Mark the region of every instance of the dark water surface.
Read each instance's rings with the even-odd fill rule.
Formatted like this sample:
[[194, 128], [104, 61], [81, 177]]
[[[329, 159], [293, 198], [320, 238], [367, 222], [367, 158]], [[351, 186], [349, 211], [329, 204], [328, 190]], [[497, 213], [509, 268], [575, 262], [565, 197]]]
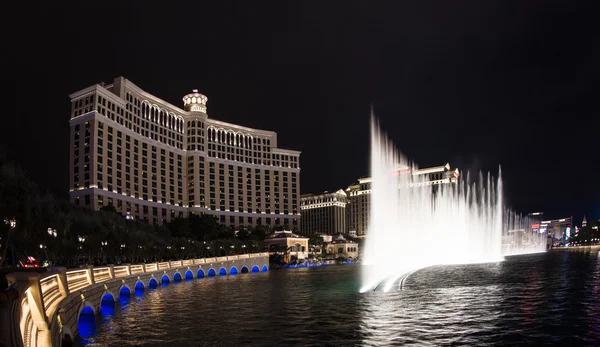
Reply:
[[377, 292], [358, 294], [360, 265], [342, 265], [311, 269], [289, 269], [222, 277], [198, 279], [148, 290], [140, 296], [132, 295], [130, 301], [118, 302], [113, 317], [98, 318], [95, 336], [80, 341], [89, 346], [331, 346], [458, 345], [477, 346], [522, 344], [535, 345], [600, 345], [600, 260], [597, 252], [554, 251], [549, 253], [511, 257], [502, 263], [436, 267], [424, 269], [413, 274], [407, 281], [405, 290], [386, 293]]

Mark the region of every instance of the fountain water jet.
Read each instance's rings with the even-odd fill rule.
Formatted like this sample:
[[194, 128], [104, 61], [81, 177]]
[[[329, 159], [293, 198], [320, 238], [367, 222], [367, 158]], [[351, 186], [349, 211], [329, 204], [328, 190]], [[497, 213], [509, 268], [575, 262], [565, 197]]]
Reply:
[[[476, 263], [502, 261], [505, 254], [519, 254], [527, 251], [516, 246], [503, 251], [503, 235], [508, 230], [531, 230], [529, 221], [504, 208], [502, 196], [502, 181], [499, 177], [495, 182], [489, 172], [486, 178], [480, 172], [478, 182], [471, 183], [469, 178], [457, 184], [438, 185], [435, 192], [426, 175], [412, 175], [418, 168], [399, 152], [380, 129], [373, 115], [371, 121], [371, 186], [369, 223], [364, 256], [361, 292], [383, 287], [384, 292], [390, 290], [394, 282], [419, 269], [434, 265]], [[541, 235], [531, 248], [545, 251], [545, 238]]]

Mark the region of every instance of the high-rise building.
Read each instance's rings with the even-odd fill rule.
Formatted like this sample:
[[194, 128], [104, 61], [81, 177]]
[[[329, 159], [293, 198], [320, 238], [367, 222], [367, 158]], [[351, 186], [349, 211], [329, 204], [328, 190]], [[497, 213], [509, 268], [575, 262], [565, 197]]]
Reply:
[[570, 217], [548, 220], [543, 220], [540, 225], [539, 233], [547, 232], [547, 236], [549, 240], [553, 246], [563, 246], [569, 242], [570, 237], [574, 236], [574, 231], [573, 218], [571, 215]]
[[[347, 224], [351, 234], [355, 233], [359, 237], [364, 237], [367, 231], [370, 204], [371, 184], [371, 177], [359, 178], [358, 181], [348, 187], [346, 191], [348, 197], [347, 216], [348, 219]], [[445, 184], [457, 184], [460, 173], [458, 169], [452, 170], [448, 162], [443, 166], [434, 167], [415, 170], [411, 168], [399, 168], [397, 173], [421, 177], [415, 183], [411, 183], [410, 186], [431, 186], [435, 190], [437, 186]]]
[[318, 194], [305, 194], [300, 197], [301, 221], [301, 233], [305, 235], [311, 235], [317, 233], [332, 235], [337, 234], [345, 234], [348, 232], [347, 225], [346, 207], [348, 202], [346, 193], [341, 189], [335, 192], [326, 192]]
[[70, 121], [70, 196], [73, 203], [95, 209], [112, 204], [119, 213], [162, 225], [176, 217], [191, 214], [209, 214], [217, 216], [222, 224], [234, 227], [262, 225], [284, 226], [288, 229], [297, 229], [299, 222], [300, 152], [279, 148], [276, 132], [254, 129], [209, 118], [206, 107], [207, 97], [195, 91], [183, 97], [183, 110], [144, 91], [125, 78], [118, 76], [111, 85], [97, 84], [70, 95], [72, 105]]

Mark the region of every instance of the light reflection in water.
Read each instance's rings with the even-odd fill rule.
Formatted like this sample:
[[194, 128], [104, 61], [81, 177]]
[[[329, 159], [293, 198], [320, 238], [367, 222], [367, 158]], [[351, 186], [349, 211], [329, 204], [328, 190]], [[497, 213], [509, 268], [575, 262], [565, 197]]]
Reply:
[[98, 319], [98, 333], [86, 341], [92, 346], [152, 346], [175, 345], [189, 346], [242, 345], [265, 346], [281, 345], [292, 346], [321, 345], [344, 346], [383, 346], [407, 344], [484, 346], [506, 344], [600, 345], [600, 273], [597, 255], [573, 252], [567, 255], [561, 251], [513, 257], [501, 263], [430, 267], [416, 272], [406, 281], [406, 290], [387, 293], [375, 292], [360, 294], [359, 265], [332, 266], [315, 269], [293, 269], [208, 278], [146, 291], [125, 306], [117, 305], [115, 315], [107, 320]]

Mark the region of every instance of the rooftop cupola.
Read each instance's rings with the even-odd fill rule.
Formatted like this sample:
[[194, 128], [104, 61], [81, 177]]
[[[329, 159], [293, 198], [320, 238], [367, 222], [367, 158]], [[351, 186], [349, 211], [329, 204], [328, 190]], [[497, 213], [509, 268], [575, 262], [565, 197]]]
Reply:
[[198, 89], [193, 89], [192, 93], [188, 94], [183, 97], [184, 107], [185, 111], [206, 113], [207, 109], [206, 108], [206, 104], [208, 99], [205, 95], [198, 93]]

